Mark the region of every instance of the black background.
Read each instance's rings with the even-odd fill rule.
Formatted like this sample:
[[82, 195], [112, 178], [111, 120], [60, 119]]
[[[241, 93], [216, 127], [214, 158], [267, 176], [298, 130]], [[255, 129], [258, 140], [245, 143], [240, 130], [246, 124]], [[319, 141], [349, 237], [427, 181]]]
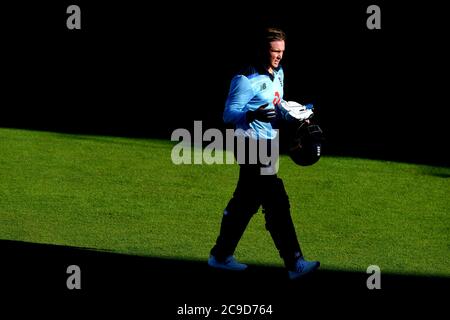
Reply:
[[[24, 1], [2, 4], [0, 17], [2, 40], [2, 101], [0, 109], [0, 126], [68, 132], [166, 138], [178, 127], [191, 128], [194, 120], [203, 120], [203, 130], [209, 127], [224, 128], [222, 113], [231, 78], [248, 59], [254, 34], [263, 26], [283, 27], [288, 36], [283, 64], [286, 76], [285, 99], [315, 104], [318, 119], [327, 137], [324, 154], [368, 157], [448, 166], [448, 127], [446, 119], [448, 78], [446, 17], [441, 2], [381, 1], [292, 1], [256, 2], [231, 1], [203, 4], [191, 2], [85, 1]], [[19, 297], [15, 302], [30, 302], [20, 295], [31, 288], [31, 300], [39, 301], [44, 312], [58, 307], [56, 303], [61, 293], [68, 298], [62, 318], [88, 301], [99, 314], [142, 310], [147, 318], [163, 319], [173, 315], [177, 306], [186, 303], [270, 303], [277, 300], [285, 313], [304, 314], [307, 308], [321, 314], [365, 316], [370, 313], [388, 315], [393, 307], [397, 315], [412, 314], [418, 309], [433, 312], [443, 308], [444, 288], [448, 290], [448, 280], [393, 276], [384, 278], [382, 293], [368, 292], [364, 282], [368, 275], [345, 272], [320, 271], [318, 279], [295, 286], [287, 283], [277, 269], [270, 283], [264, 281], [268, 271], [256, 269], [249, 279], [217, 276], [200, 263], [170, 261], [102, 254], [70, 248], [50, 248], [29, 244], [2, 242], [4, 261], [14, 261], [3, 274]], [[87, 275], [82, 292], [68, 292], [64, 286], [67, 275], [64, 270], [75, 259]], [[366, 29], [367, 5], [376, 4], [381, 8], [381, 30]], [[68, 30], [66, 9], [71, 3], [81, 6], [81, 30]], [[434, 302], [431, 308], [424, 303], [425, 297]], [[403, 296], [413, 302], [399, 303]], [[167, 314], [156, 317], [155, 310]], [[48, 290], [50, 299], [41, 293]]]
[[[194, 120], [203, 120], [203, 129], [211, 127], [224, 128], [221, 117], [231, 77], [247, 62], [255, 32], [264, 26], [279, 26], [288, 33], [287, 49], [283, 63], [286, 77], [285, 99], [315, 104], [317, 118], [327, 137], [324, 153], [446, 165], [450, 164], [446, 154], [448, 129], [445, 121], [447, 52], [444, 48], [446, 36], [444, 9], [437, 3], [388, 2], [344, 1], [245, 2], [233, 1], [203, 4], [192, 2], [146, 4], [142, 2], [110, 1], [62, 1], [10, 4], [3, 8], [2, 24], [4, 60], [2, 102], [0, 125], [72, 132], [168, 138], [175, 128], [192, 128]], [[82, 30], [67, 30], [66, 25], [66, 7], [73, 2], [81, 6]], [[381, 7], [381, 30], [370, 30], [366, 28], [367, 6], [375, 3]]]

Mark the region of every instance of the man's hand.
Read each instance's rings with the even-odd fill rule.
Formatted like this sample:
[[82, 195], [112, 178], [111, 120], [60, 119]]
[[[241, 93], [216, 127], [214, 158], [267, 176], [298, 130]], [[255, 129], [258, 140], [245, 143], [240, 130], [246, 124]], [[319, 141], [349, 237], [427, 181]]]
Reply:
[[247, 111], [246, 116], [247, 122], [249, 123], [255, 120], [258, 120], [264, 122], [270, 122], [270, 121], [275, 119], [276, 117], [276, 113], [274, 109], [264, 109], [268, 106], [268, 102], [257, 109], [253, 111]]

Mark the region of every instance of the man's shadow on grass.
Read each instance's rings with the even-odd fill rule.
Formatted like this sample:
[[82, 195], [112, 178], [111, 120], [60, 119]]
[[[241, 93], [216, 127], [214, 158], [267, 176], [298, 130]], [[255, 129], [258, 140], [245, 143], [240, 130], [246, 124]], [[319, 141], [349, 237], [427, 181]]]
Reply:
[[[418, 308], [435, 311], [445, 307], [444, 300], [449, 293], [450, 278], [442, 277], [389, 274], [381, 273], [381, 289], [368, 290], [367, 283], [370, 274], [363, 273], [320, 269], [313, 274], [298, 281], [289, 281], [284, 269], [270, 266], [252, 265], [244, 272], [230, 272], [211, 269], [205, 261], [191, 261], [127, 255], [90, 249], [4, 240], [0, 240], [2, 288], [2, 296], [38, 300], [46, 296], [67, 302], [76, 297], [80, 301], [119, 301], [123, 305], [130, 302], [144, 301], [143, 307], [175, 315], [179, 307], [207, 305], [214, 306], [221, 313], [222, 304], [259, 304], [270, 305], [277, 310], [277, 314], [285, 316], [310, 308], [319, 313], [337, 313], [343, 314], [354, 313], [362, 307], [372, 314], [377, 313], [414, 313]], [[81, 289], [68, 289], [66, 280], [75, 273], [66, 271], [71, 264], [80, 267], [80, 281]]]

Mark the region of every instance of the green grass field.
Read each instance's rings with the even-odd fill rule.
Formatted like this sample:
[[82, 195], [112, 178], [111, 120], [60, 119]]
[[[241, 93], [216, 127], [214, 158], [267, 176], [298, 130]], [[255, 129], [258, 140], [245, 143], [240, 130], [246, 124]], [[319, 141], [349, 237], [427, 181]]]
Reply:
[[[205, 261], [218, 233], [222, 212], [234, 189], [238, 173], [238, 165], [173, 165], [170, 156], [174, 142], [158, 140], [76, 135], [0, 128], [0, 238], [4, 239], [92, 248], [130, 254]], [[369, 265], [376, 264], [385, 272], [450, 276], [450, 180], [450, 169], [410, 164], [349, 158], [323, 157], [315, 166], [298, 168], [288, 157], [282, 156], [279, 175], [283, 179], [291, 201], [292, 214], [303, 250], [307, 258], [321, 260], [323, 268], [364, 272]], [[261, 211], [253, 218], [235, 254], [243, 262], [276, 265], [282, 264], [264, 224]]]

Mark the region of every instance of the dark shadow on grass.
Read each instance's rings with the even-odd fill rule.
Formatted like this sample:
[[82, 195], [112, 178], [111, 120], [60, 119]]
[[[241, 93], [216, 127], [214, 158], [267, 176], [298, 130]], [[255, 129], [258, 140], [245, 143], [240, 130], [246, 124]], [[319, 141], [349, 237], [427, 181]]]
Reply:
[[[361, 309], [366, 309], [365, 313], [385, 315], [414, 313], [418, 309], [436, 311], [444, 307], [444, 300], [450, 287], [450, 278], [381, 274], [381, 290], [369, 290], [365, 284], [369, 275], [365, 273], [336, 271], [322, 269], [308, 277], [294, 282], [288, 280], [285, 271], [281, 268], [257, 265], [252, 265], [242, 273], [220, 271], [209, 268], [205, 261], [191, 261], [127, 255], [80, 248], [0, 240], [2, 275], [2, 296], [10, 298], [17, 302], [31, 300], [53, 309], [53, 304], [45, 305], [50, 301], [63, 305], [75, 303], [79, 310], [87, 305], [100, 313], [129, 310], [163, 314], [164, 319], [176, 319], [178, 307], [186, 305], [197, 306], [211, 306], [220, 312], [223, 304], [271, 304], [279, 317], [270, 317], [287, 319], [293, 314], [310, 311], [317, 314], [348, 315], [358, 315]], [[81, 270], [81, 290], [68, 290], [65, 282], [69, 276], [66, 272], [68, 265], [78, 265]]]
[[431, 174], [434, 176], [442, 178], [450, 178], [450, 174], [444, 173], [438, 173], [436, 174]]
[[434, 177], [443, 178], [445, 179], [450, 178], [450, 168], [446, 167], [425, 167], [423, 168], [422, 169], [422, 173], [425, 175], [433, 176]]

